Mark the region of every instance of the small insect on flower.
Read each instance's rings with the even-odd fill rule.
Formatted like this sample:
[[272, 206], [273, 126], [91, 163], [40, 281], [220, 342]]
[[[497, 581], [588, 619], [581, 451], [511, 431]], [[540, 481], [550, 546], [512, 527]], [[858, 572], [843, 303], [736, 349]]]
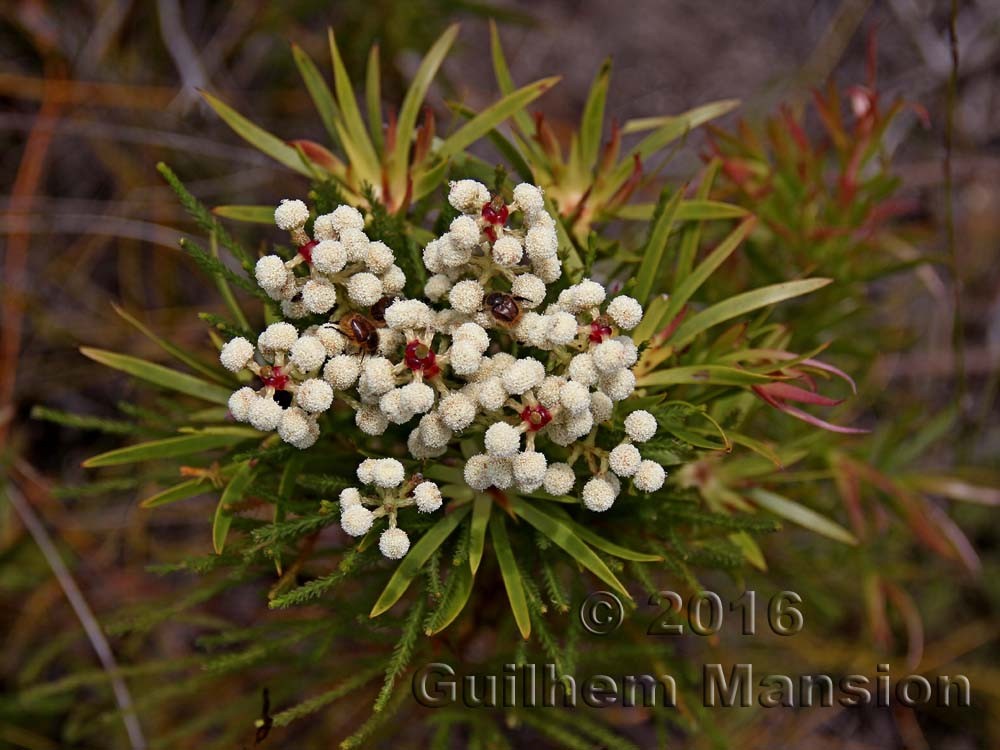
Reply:
[[484, 302], [493, 319], [502, 325], [508, 327], [516, 326], [522, 315], [522, 311], [518, 302], [512, 295], [500, 292], [493, 292], [485, 296]]
[[340, 320], [339, 327], [342, 333], [362, 351], [369, 354], [376, 354], [379, 344], [379, 333], [375, 323], [359, 313], [351, 313]]

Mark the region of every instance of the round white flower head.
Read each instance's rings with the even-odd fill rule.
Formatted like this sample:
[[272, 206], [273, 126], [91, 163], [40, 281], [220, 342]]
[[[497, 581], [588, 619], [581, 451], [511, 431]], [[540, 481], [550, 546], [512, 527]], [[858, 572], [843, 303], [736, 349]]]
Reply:
[[475, 373], [480, 367], [483, 359], [480, 350], [472, 343], [468, 341], [459, 341], [453, 345], [449, 353], [449, 359], [452, 370], [456, 375], [463, 376], [469, 376]]
[[595, 391], [590, 394], [591, 403], [590, 409], [594, 422], [599, 423], [604, 422], [610, 419], [613, 413], [613, 402], [607, 395], [599, 391]]
[[276, 225], [281, 229], [285, 231], [290, 231], [302, 228], [308, 220], [309, 216], [309, 211], [305, 203], [300, 200], [295, 200], [283, 199], [274, 212], [274, 217]]
[[374, 514], [368, 509], [359, 504], [352, 504], [342, 511], [341, 518], [341, 526], [344, 531], [352, 537], [356, 537], [364, 535], [371, 529], [374, 519]]
[[519, 208], [527, 214], [534, 214], [544, 210], [544, 202], [542, 191], [536, 186], [526, 183], [516, 185], [513, 191], [513, 199], [518, 208]]
[[609, 376], [602, 377], [599, 384], [601, 389], [614, 401], [620, 401], [625, 399], [632, 394], [635, 389], [636, 379], [631, 370], [625, 369], [616, 372]]
[[532, 311], [527, 311], [522, 317], [515, 330], [515, 334], [518, 339], [532, 346], [541, 348], [546, 345], [550, 322], [548, 316], [544, 316]]
[[332, 224], [332, 214], [325, 214], [317, 216], [313, 223], [313, 233], [314, 239], [318, 242], [337, 239], [337, 233]]
[[589, 389], [585, 386], [576, 381], [571, 380], [565, 383], [560, 389], [559, 400], [562, 406], [571, 414], [577, 414], [589, 410], [591, 402]]
[[377, 274], [381, 274], [387, 271], [394, 263], [395, 257], [393, 251], [381, 241], [369, 242], [366, 254], [365, 263], [372, 272]]
[[227, 369], [233, 372], [238, 372], [245, 368], [248, 363], [252, 360], [255, 353], [255, 347], [246, 339], [242, 337], [238, 337], [231, 340], [224, 345], [220, 352], [220, 362]]
[[471, 315], [479, 310], [482, 305], [485, 292], [481, 284], [477, 281], [469, 279], [458, 282], [449, 293], [449, 302], [453, 308], [463, 313]]
[[611, 374], [626, 367], [628, 356], [625, 348], [621, 342], [612, 339], [603, 342], [592, 348], [591, 353], [595, 367], [602, 374]]
[[406, 338], [402, 332], [393, 330], [388, 328], [383, 328], [379, 334], [379, 340], [376, 352], [380, 355], [386, 357], [394, 357], [399, 350], [405, 346]]
[[438, 485], [430, 481], [425, 481], [418, 484], [413, 491], [413, 495], [418, 511], [425, 513], [433, 512], [440, 508], [442, 504], [442, 496]]
[[451, 182], [448, 198], [449, 203], [458, 211], [468, 214], [478, 213], [486, 203], [490, 201], [490, 195], [486, 186], [477, 181], [468, 179]]
[[535, 262], [556, 257], [558, 252], [558, 237], [554, 228], [536, 225], [528, 230], [525, 237], [525, 251], [530, 259]]
[[409, 549], [410, 543], [408, 536], [405, 531], [397, 527], [393, 528], [389, 528], [382, 532], [379, 541], [379, 547], [380, 551], [386, 558], [396, 560], [400, 559], [405, 556]]
[[306, 380], [298, 386], [295, 396], [297, 402], [305, 411], [313, 413], [320, 413], [329, 409], [333, 400], [333, 390], [327, 382], [316, 378]]
[[438, 302], [446, 296], [452, 287], [452, 281], [444, 274], [439, 273], [431, 276], [427, 281], [424, 288], [424, 295], [433, 302]]
[[427, 447], [436, 449], [446, 447], [453, 434], [452, 430], [442, 421], [438, 413], [432, 412], [424, 415], [421, 419], [419, 427], [421, 440]]
[[621, 477], [629, 477], [633, 475], [639, 467], [642, 460], [641, 456], [637, 448], [632, 443], [621, 443], [612, 450], [609, 455], [609, 464], [612, 471], [617, 475]]
[[342, 271], [347, 262], [347, 253], [341, 242], [330, 239], [318, 242], [313, 248], [311, 255], [313, 267], [319, 272], [327, 274], [334, 274]]
[[407, 409], [402, 400], [401, 393], [401, 389], [396, 388], [382, 395], [379, 401], [379, 407], [391, 423], [398, 424], [402, 424], [410, 420], [413, 416], [412, 410]]
[[302, 290], [302, 302], [308, 311], [315, 314], [322, 314], [328, 312], [335, 306], [337, 298], [336, 288], [327, 281], [312, 279], [307, 281]]
[[623, 295], [617, 297], [610, 302], [607, 308], [607, 313], [618, 326], [625, 330], [630, 330], [636, 327], [641, 321], [643, 315], [643, 311], [639, 302], [630, 296]]
[[547, 258], [532, 259], [532, 271], [544, 284], [551, 284], [555, 282], [560, 278], [562, 268], [560, 260], [555, 256]]
[[367, 259], [370, 241], [366, 234], [360, 229], [356, 228], [346, 228], [340, 232], [340, 240], [344, 247], [348, 263], [364, 263]]
[[541, 304], [544, 300], [546, 292], [546, 287], [544, 282], [534, 274], [526, 273], [516, 277], [512, 283], [511, 288], [511, 294], [516, 297], [520, 298], [521, 306], [529, 309], [534, 308]]
[[258, 397], [253, 389], [249, 387], [242, 387], [233, 393], [228, 400], [228, 408], [234, 419], [239, 422], [246, 422], [249, 417], [249, 412], [252, 405]]
[[248, 411], [248, 420], [255, 429], [266, 432], [274, 430], [278, 425], [281, 420], [284, 409], [280, 405], [271, 398], [263, 397], [257, 397], [251, 405]]
[[387, 428], [389, 423], [387, 417], [376, 405], [366, 404], [360, 407], [355, 414], [355, 422], [358, 428], [366, 434], [374, 436], [383, 434]]
[[359, 305], [368, 307], [375, 304], [383, 295], [383, 285], [379, 278], [367, 272], [353, 274], [347, 283], [348, 295], [352, 301]]
[[492, 250], [492, 255], [494, 262], [501, 266], [512, 267], [517, 265], [521, 260], [523, 253], [523, 249], [518, 239], [510, 235], [504, 235], [498, 239], [493, 245]]
[[542, 485], [547, 471], [547, 461], [543, 453], [532, 451], [526, 451], [515, 455], [511, 461], [514, 478], [519, 488], [525, 491], [534, 491]]
[[421, 460], [438, 457], [447, 451], [447, 447], [441, 448], [433, 448], [427, 445], [423, 438], [422, 430], [419, 426], [411, 431], [407, 439], [407, 447], [412, 457], [416, 459]]
[[258, 260], [255, 266], [255, 277], [260, 287], [269, 293], [282, 291], [288, 280], [289, 272], [281, 258], [276, 255], [265, 255]]
[[346, 229], [355, 229], [362, 230], [364, 227], [364, 219], [362, 215], [356, 208], [346, 205], [340, 205], [330, 215], [330, 222], [335, 231], [342, 234]]
[[545, 378], [539, 386], [535, 389], [535, 395], [537, 399], [542, 405], [551, 410], [560, 403], [560, 391], [567, 381], [564, 377], [551, 375]]
[[399, 486], [403, 481], [405, 474], [404, 468], [398, 460], [391, 458], [384, 458], [382, 459], [377, 459], [372, 474], [372, 479], [374, 484], [383, 488], [393, 488]]
[[356, 472], [358, 479], [364, 484], [371, 484], [373, 481], [375, 468], [377, 464], [377, 459], [367, 458], [358, 465]]
[[470, 249], [475, 247], [479, 243], [481, 231], [476, 220], [468, 216], [463, 215], [455, 218], [451, 223], [449, 229], [449, 234], [454, 244], [463, 249]]
[[658, 426], [655, 417], [649, 412], [645, 410], [637, 410], [630, 413], [625, 419], [624, 424], [626, 432], [633, 441], [640, 442], [645, 442], [652, 438], [655, 434]]
[[580, 311], [599, 306], [604, 301], [606, 294], [605, 288], [600, 284], [589, 279], [584, 279], [576, 285], [574, 300]]
[[464, 469], [464, 478], [467, 484], [474, 490], [481, 491], [486, 489], [491, 486], [492, 482], [489, 469], [492, 459], [488, 456], [481, 454], [477, 454], [470, 457], [466, 462]]
[[664, 484], [666, 473], [662, 466], [655, 462], [650, 460], [643, 460], [639, 466], [633, 477], [633, 483], [637, 490], [647, 493], [655, 492], [660, 489]]
[[443, 269], [441, 270], [456, 269], [468, 263], [472, 255], [473, 246], [466, 246], [461, 244], [454, 239], [451, 234], [446, 234], [441, 238], [438, 247], [438, 257]]
[[302, 409], [296, 407], [292, 407], [285, 410], [279, 423], [277, 429], [278, 434], [281, 439], [286, 442], [294, 445], [303, 441], [308, 437], [310, 432], [309, 425], [309, 420], [306, 414]]
[[384, 294], [388, 295], [400, 293], [404, 288], [406, 283], [406, 278], [405, 274], [401, 268], [394, 264], [380, 277]]
[[621, 335], [614, 338], [614, 340], [621, 344], [624, 350], [624, 361], [626, 367], [632, 367], [638, 360], [638, 348], [628, 336]]
[[484, 438], [484, 447], [491, 456], [504, 458], [508, 458], [517, 453], [520, 447], [520, 432], [508, 423], [504, 422], [497, 422], [490, 426], [486, 431]]
[[417, 300], [397, 300], [388, 307], [385, 312], [385, 322], [388, 327], [395, 330], [420, 329], [430, 327], [433, 321], [433, 314], [431, 310], [424, 302]]
[[361, 366], [358, 358], [350, 355], [342, 354], [333, 357], [326, 364], [323, 371], [324, 378], [335, 390], [345, 390], [353, 386], [359, 375]]
[[489, 347], [489, 337], [486, 331], [480, 326], [473, 322], [466, 322], [459, 326], [452, 335], [453, 341], [458, 342], [467, 342], [473, 345], [479, 352], [483, 352]]
[[[282, 300], [280, 304], [281, 312], [284, 317], [288, 319], [298, 319], [303, 317], [309, 313], [300, 298], [296, 299], [288, 298]], [[297, 290], [296, 286], [296, 290], [292, 292], [293, 296]]]
[[513, 485], [514, 477], [510, 459], [500, 459], [494, 458], [489, 465], [489, 471], [491, 484], [499, 489], [507, 489]]
[[599, 375], [595, 366], [593, 358], [590, 353], [584, 353], [576, 354], [571, 360], [568, 367], [567, 372], [571, 379], [585, 386], [591, 386], [597, 383]]
[[279, 322], [269, 325], [258, 337], [258, 346], [262, 352], [290, 351], [298, 339], [298, 333], [294, 326], [285, 322]]
[[343, 489], [339, 495], [339, 499], [341, 514], [349, 507], [362, 504], [362, 497], [359, 490], [353, 487], [350, 487]]
[[572, 489], [575, 483], [575, 475], [571, 466], [565, 463], [556, 463], [549, 465], [545, 473], [543, 485], [546, 492], [552, 495], [559, 496], [568, 494]]
[[317, 327], [312, 334], [321, 341], [326, 349], [327, 355], [334, 356], [343, 353], [346, 343], [344, 336], [340, 332], [334, 324], [327, 323]]
[[395, 387], [395, 379], [392, 362], [383, 357], [371, 357], [364, 360], [358, 388], [374, 395], [380, 395], [389, 391]]
[[572, 439], [578, 439], [588, 434], [593, 429], [593, 417], [588, 409], [571, 415], [565, 423], [565, 428]]
[[422, 414], [430, 410], [434, 404], [434, 390], [425, 383], [411, 382], [400, 388], [400, 396], [404, 407], [414, 413]]
[[495, 411], [501, 408], [507, 399], [508, 395], [499, 377], [491, 377], [481, 383], [478, 388], [477, 397], [479, 404], [487, 411]]
[[441, 400], [438, 410], [442, 422], [450, 429], [454, 431], [462, 431], [472, 423], [476, 415], [476, 409], [474, 403], [463, 393], [454, 392], [446, 396]]
[[602, 478], [592, 478], [584, 485], [582, 496], [583, 502], [586, 508], [595, 512], [603, 512], [609, 509], [613, 505], [616, 498], [616, 493], [614, 488], [609, 482]]
[[564, 311], [560, 311], [550, 316], [551, 321], [547, 335], [550, 342], [555, 345], [559, 346], [563, 346], [568, 344], [576, 338], [579, 328], [578, 322], [574, 316]]
[[541, 362], [531, 357], [526, 357], [517, 361], [503, 372], [501, 376], [502, 383], [507, 392], [513, 395], [519, 395], [540, 384], [545, 377], [545, 369]]
[[297, 340], [291, 348], [290, 360], [301, 372], [308, 372], [320, 367], [326, 359], [326, 348], [316, 336], [303, 336]]
[[446, 270], [446, 265], [443, 261], [441, 254], [442, 247], [445, 242], [444, 238], [437, 238], [428, 243], [424, 248], [422, 252], [422, 258], [424, 265], [430, 273], [441, 274]]

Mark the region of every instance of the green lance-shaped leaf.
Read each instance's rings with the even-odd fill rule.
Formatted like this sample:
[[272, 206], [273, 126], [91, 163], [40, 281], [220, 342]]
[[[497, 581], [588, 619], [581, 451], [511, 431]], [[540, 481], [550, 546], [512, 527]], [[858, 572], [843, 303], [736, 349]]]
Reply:
[[83, 355], [108, 367], [118, 370], [167, 389], [193, 396], [212, 403], [227, 405], [231, 394], [231, 390], [196, 377], [153, 363], [127, 355], [83, 346], [80, 350]]
[[671, 368], [654, 371], [639, 378], [637, 382], [637, 387], [649, 387], [684, 384], [748, 386], [770, 382], [774, 379], [767, 375], [732, 367], [717, 365], [698, 365]]
[[854, 545], [858, 543], [856, 538], [846, 529], [809, 508], [780, 495], [762, 488], [749, 490], [748, 495], [751, 500], [760, 507], [778, 516], [817, 533], [845, 544]]
[[527, 640], [531, 633], [531, 624], [529, 610], [522, 579], [512, 550], [507, 532], [505, 520], [500, 516], [490, 526], [491, 537], [504, 584], [516, 623], [523, 638]]
[[670, 341], [676, 349], [681, 349], [701, 332], [715, 325], [758, 309], [798, 296], [810, 293], [831, 283], [833, 279], [823, 278], [816, 278], [785, 282], [764, 287], [736, 295], [709, 307], [690, 317], [680, 325]]
[[474, 573], [467, 565], [461, 565], [452, 570], [445, 592], [444, 598], [439, 608], [434, 612], [433, 619], [426, 631], [426, 635], [433, 635], [446, 629], [460, 614], [469, 600], [473, 586], [474, 578]]
[[579, 146], [582, 167], [588, 171], [592, 170], [597, 160], [598, 154], [600, 149], [604, 115], [611, 70], [611, 59], [605, 59], [590, 89], [581, 119]]
[[511, 505], [517, 515], [548, 537], [583, 566], [626, 598], [631, 599], [630, 594], [597, 554], [580, 539], [569, 526], [541, 511], [533, 504], [518, 498], [511, 498]]
[[469, 561], [471, 572], [476, 573], [482, 558], [486, 532], [493, 504], [492, 499], [486, 495], [477, 495], [474, 501], [470, 529]]
[[668, 190], [663, 190], [657, 209], [656, 217], [650, 229], [649, 236], [642, 253], [642, 262], [636, 274], [635, 298], [641, 303], [646, 302], [659, 276], [668, 240], [684, 191], [683, 187], [677, 189], [671, 198], [667, 198]]
[[332, 28], [327, 31], [334, 73], [334, 83], [336, 94], [342, 117], [336, 128], [338, 137], [356, 172], [373, 184], [378, 184], [378, 176], [381, 170], [378, 157], [368, 134], [354, 93], [349, 75], [344, 64], [337, 45]]
[[270, 225], [274, 224], [274, 207], [263, 205], [221, 205], [213, 208], [212, 213], [219, 217], [243, 222]]
[[252, 468], [249, 461], [239, 467], [221, 495], [215, 514], [212, 528], [213, 546], [216, 554], [222, 554], [233, 518], [231, 506], [243, 499], [244, 494], [252, 481]]
[[529, 84], [505, 96], [475, 116], [442, 142], [436, 152], [439, 156], [450, 157], [462, 152], [465, 148], [486, 135], [515, 113], [522, 111], [525, 106], [543, 94], [559, 81], [560, 77], [549, 77]]
[[448, 513], [426, 532], [413, 546], [402, 560], [373, 607], [369, 616], [373, 619], [391, 608], [403, 595], [414, 578], [420, 571], [433, 552], [439, 547], [471, 510], [471, 506], [467, 504]]
[[654, 562], [663, 560], [663, 556], [628, 549], [609, 540], [605, 537], [588, 529], [583, 526], [572, 521], [563, 509], [553, 509], [549, 511], [544, 511], [555, 517], [570, 528], [580, 539], [605, 552], [619, 558], [637, 562]]
[[[503, 94], [509, 94], [514, 91], [515, 85], [509, 70], [499, 37], [499, 33], [495, 22], [491, 19], [490, 24], [491, 46], [491, 54], [494, 71], [499, 88]], [[520, 130], [524, 133], [534, 133], [534, 128], [531, 117], [525, 112], [518, 110], [513, 116], [515, 122]], [[534, 144], [527, 142], [526, 147], [537, 154]]]
[[200, 433], [146, 442], [117, 449], [95, 456], [84, 461], [83, 467], [92, 468], [121, 465], [197, 454], [210, 450], [231, 446], [259, 435], [259, 433], [235, 434], [206, 434]]
[[[682, 201], [678, 208], [676, 216], [676, 221], [705, 221], [743, 218], [749, 215], [748, 211], [740, 206], [719, 201], [696, 199]], [[625, 220], [648, 221], [652, 219], [656, 210], [656, 204], [650, 203], [628, 204], [622, 207], [616, 214], [617, 218]]]
[[206, 101], [212, 108], [234, 132], [260, 151], [287, 167], [308, 177], [310, 173], [303, 163], [297, 151], [282, 140], [252, 122], [216, 97], [206, 92], [200, 92]]
[[382, 129], [383, 121], [381, 105], [381, 81], [380, 50], [379, 45], [375, 44], [370, 48], [366, 68], [366, 74], [365, 95], [369, 132], [377, 150], [381, 151], [383, 147], [383, 136]]
[[304, 50], [298, 44], [292, 43], [293, 58], [323, 124], [331, 138], [336, 142], [337, 136], [335, 124], [340, 117], [340, 113], [332, 93], [322, 74], [314, 62]]
[[139, 503], [140, 507], [147, 509], [157, 507], [203, 494], [211, 489], [211, 485], [205, 482], [204, 478], [197, 478], [180, 483], [146, 498]]

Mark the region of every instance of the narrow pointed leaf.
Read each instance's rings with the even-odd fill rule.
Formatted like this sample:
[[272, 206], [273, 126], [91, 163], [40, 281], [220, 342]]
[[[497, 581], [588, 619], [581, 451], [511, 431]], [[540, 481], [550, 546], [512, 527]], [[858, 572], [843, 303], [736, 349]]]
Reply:
[[654, 562], [663, 560], [663, 556], [628, 549], [612, 542], [602, 535], [594, 532], [570, 519], [567, 513], [561, 509], [554, 509], [550, 511], [541, 511], [553, 516], [569, 527], [580, 539], [605, 552], [619, 558], [637, 562]]
[[232, 390], [190, 375], [176, 371], [166, 367], [130, 356], [104, 350], [82, 347], [80, 350], [83, 355], [106, 366], [129, 374], [146, 381], [165, 388], [196, 397], [209, 402], [227, 405]]
[[636, 273], [636, 284], [633, 295], [639, 302], [644, 304], [651, 293], [661, 271], [669, 234], [684, 192], [684, 188], [678, 188], [668, 201], [666, 189], [661, 197], [656, 218], [650, 229], [648, 239], [642, 252], [642, 261]]
[[335, 124], [340, 117], [340, 113], [332, 93], [322, 74], [314, 62], [299, 45], [292, 43], [293, 58], [326, 131], [335, 142], [338, 140]]
[[377, 151], [381, 151], [383, 147], [383, 135], [382, 130], [383, 120], [381, 102], [381, 78], [379, 45], [375, 43], [370, 50], [366, 67], [366, 79], [365, 94], [367, 114], [370, 134]]
[[753, 502], [763, 509], [794, 523], [829, 538], [851, 545], [857, 545], [857, 539], [846, 529], [811, 509], [782, 496], [762, 488], [757, 488], [749, 491], [748, 495]]
[[469, 600], [473, 586], [474, 578], [474, 572], [468, 566], [462, 565], [452, 571], [451, 575], [456, 576], [456, 580], [446, 599], [442, 604], [440, 610], [435, 613], [433, 627], [425, 634], [433, 635], [446, 629], [460, 614]]
[[200, 478], [190, 480], [180, 483], [146, 498], [139, 503], [140, 507], [147, 509], [157, 507], [203, 494], [211, 490], [213, 486]]
[[263, 205], [221, 205], [213, 208], [212, 213], [220, 217], [242, 222], [273, 225], [274, 221], [274, 207]]
[[447, 514], [426, 532], [413, 546], [402, 560], [374, 605], [369, 617], [373, 618], [379, 616], [390, 608], [403, 596], [413, 579], [433, 553], [454, 530], [470, 511], [471, 505], [465, 505]]
[[741, 386], [749, 386], [769, 382], [774, 379], [770, 376], [736, 368], [718, 365], [703, 365], [677, 367], [654, 371], [639, 378], [637, 383], [637, 387], [648, 387], [684, 384]]
[[146, 442], [117, 449], [92, 457], [83, 462], [84, 467], [91, 468], [120, 465], [192, 455], [236, 444], [245, 440], [250, 439], [250, 435], [218, 434], [192, 434]]
[[582, 167], [589, 172], [596, 163], [601, 144], [601, 139], [607, 94], [611, 69], [611, 59], [606, 59], [602, 65], [590, 89], [581, 120], [579, 151]]
[[531, 629], [530, 615], [521, 577], [510, 543], [506, 528], [506, 522], [501, 516], [490, 527], [491, 537], [504, 584], [515, 620], [522, 637], [526, 640], [530, 637]]
[[476, 574], [482, 558], [486, 532], [489, 521], [493, 503], [491, 498], [486, 495], [478, 495], [474, 500], [470, 530], [469, 565], [472, 573]]
[[240, 466], [224, 490], [217, 506], [212, 528], [213, 546], [216, 554], [222, 554], [233, 518], [230, 507], [243, 499], [244, 495], [252, 480], [252, 469], [250, 463], [247, 462]]
[[334, 86], [341, 115], [335, 129], [339, 140], [355, 170], [364, 175], [378, 175], [380, 171], [379, 159], [369, 137], [353, 90], [351, 81], [338, 49], [332, 28], [327, 31], [334, 73]]
[[[491, 47], [491, 55], [494, 71], [499, 88], [503, 94], [511, 94], [516, 88], [505, 57], [496, 24], [492, 19], [490, 25]], [[531, 117], [525, 112], [519, 111], [514, 113], [513, 117], [516, 123], [523, 133], [527, 134], [533, 132], [533, 125]]]
[[[719, 201], [694, 199], [683, 201], [677, 208], [676, 221], [690, 221], [719, 220], [743, 218], [750, 214], [747, 210], [739, 206]], [[650, 221], [655, 213], [656, 205], [652, 203], [643, 204], [631, 204], [623, 206], [615, 215], [620, 219], [642, 221]]]

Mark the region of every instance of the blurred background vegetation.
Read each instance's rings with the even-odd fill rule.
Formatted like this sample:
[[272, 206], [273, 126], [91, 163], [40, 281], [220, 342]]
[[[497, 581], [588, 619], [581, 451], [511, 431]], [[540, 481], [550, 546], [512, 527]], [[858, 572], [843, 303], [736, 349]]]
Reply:
[[[158, 160], [170, 163], [199, 198], [209, 204], [266, 203], [305, 192], [301, 181], [242, 142], [202, 103], [196, 89], [209, 90], [284, 137], [323, 139], [322, 127], [292, 63], [291, 40], [324, 61], [327, 25], [335, 27], [352, 77], [360, 81], [371, 44], [381, 45], [385, 101], [399, 101], [422, 53], [449, 23], [460, 19], [464, 28], [430, 102], [444, 116], [446, 98], [480, 107], [497, 96], [489, 58], [487, 18], [498, 20], [514, 77], [521, 83], [559, 73], [563, 82], [536, 104], [558, 137], [574, 125], [602, 59], [615, 59], [608, 117], [616, 119], [680, 111], [713, 99], [739, 97], [743, 108], [721, 124], [731, 132], [740, 116], [759, 127], [785, 102], [798, 114], [829, 76], [846, 86], [866, 82], [866, 30], [878, 30], [878, 88], [886, 102], [899, 96], [914, 105], [894, 120], [885, 138], [901, 186], [891, 215], [904, 226], [896, 247], [900, 265], [922, 254], [939, 260], [901, 279], [857, 279], [867, 312], [880, 318], [875, 341], [856, 323], [838, 328], [837, 364], [847, 367], [858, 352], [877, 355], [866, 388], [885, 394], [865, 420], [888, 426], [871, 452], [891, 469], [915, 457], [924, 472], [968, 466], [997, 467], [1000, 443], [997, 396], [1000, 385], [1000, 101], [1000, 14], [992, 3], [842, 0], [737, 2], [572, 0], [465, 2], [442, 0], [367, 0], [216, 3], [190, 0], [79, 0], [72, 2], [24, 1], [0, 5], [0, 172], [2, 176], [0, 344], [0, 466], [6, 491], [24, 498], [42, 521], [123, 664], [189, 659], [200, 627], [209, 624], [250, 625], [263, 615], [258, 590], [243, 586], [154, 630], [115, 637], [123, 605], [150, 599], [182, 601], [185, 580], [144, 573], [146, 566], [204, 550], [210, 544], [203, 514], [184, 506], [150, 514], [135, 508], [136, 491], [89, 483], [80, 461], [122, 439], [78, 425], [28, 418], [39, 403], [112, 421], [123, 399], [155, 410], [157, 397], [78, 355], [81, 343], [155, 358], [155, 348], [114, 312], [112, 301], [177, 342], [203, 348], [206, 338], [196, 313], [218, 306], [215, 289], [177, 249], [176, 237], [193, 229], [154, 169]], [[11, 697], [34, 688], [30, 711], [15, 697], [0, 704], [0, 748], [117, 747], [120, 730], [108, 693], [97, 688], [102, 668], [47, 558], [11, 503], [0, 503], [0, 690]], [[910, 603], [923, 614], [921, 642], [938, 662], [966, 672], [995, 708], [1000, 695], [994, 638], [1000, 595], [994, 494], [984, 493], [953, 511], [979, 557], [962, 568], [901, 546], [892, 549], [912, 599], [894, 599], [904, 621]], [[829, 710], [724, 718], [732, 746], [887, 747], [996, 747], [1000, 742], [997, 711], [914, 718], [913, 713]], [[810, 597], [844, 616], [834, 639], [789, 639], [799, 665], [831, 668], [868, 652], [857, 643], [878, 634], [851, 617], [867, 593], [842, 575], [836, 547], [789, 545], [786, 562], [812, 567]], [[202, 747], [211, 725], [191, 726], [180, 708], [145, 727], [159, 747]], [[250, 724], [260, 709], [257, 688], [234, 676], [227, 696], [214, 685], [210, 702]], [[700, 133], [670, 162], [667, 177], [688, 180], [710, 147]], [[138, 699], [159, 686], [138, 667], [130, 682]], [[728, 277], [734, 289], [748, 282], [746, 269], [734, 264]], [[320, 713], [315, 721], [337, 735], [338, 720]], [[802, 125], [811, 134], [822, 131], [814, 112]], [[913, 637], [912, 621], [897, 627]]]

